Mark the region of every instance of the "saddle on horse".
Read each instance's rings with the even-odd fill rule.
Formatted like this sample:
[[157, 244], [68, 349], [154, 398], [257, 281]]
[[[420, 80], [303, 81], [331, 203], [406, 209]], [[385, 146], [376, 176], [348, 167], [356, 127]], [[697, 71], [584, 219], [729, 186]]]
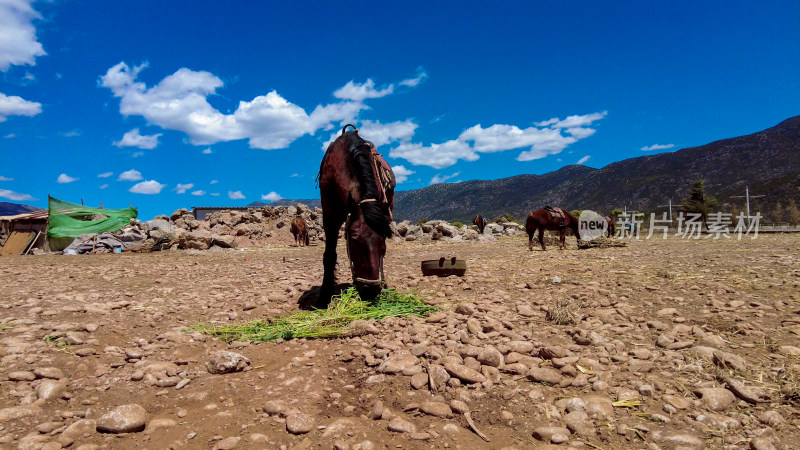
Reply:
[[558, 223], [559, 227], [565, 227], [565, 222], [566, 214], [564, 210], [560, 208], [547, 205], [544, 209], [550, 213], [551, 217], [554, 221]]

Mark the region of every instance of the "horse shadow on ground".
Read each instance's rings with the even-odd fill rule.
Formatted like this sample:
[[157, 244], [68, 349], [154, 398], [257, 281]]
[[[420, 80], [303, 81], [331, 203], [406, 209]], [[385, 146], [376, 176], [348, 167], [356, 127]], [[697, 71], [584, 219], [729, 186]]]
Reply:
[[[324, 309], [328, 307], [329, 299], [320, 299], [321, 286], [313, 286], [302, 294], [298, 300], [298, 307], [302, 310]], [[333, 291], [334, 295], [337, 295], [351, 287], [352, 287], [352, 284], [344, 283], [335, 284]]]

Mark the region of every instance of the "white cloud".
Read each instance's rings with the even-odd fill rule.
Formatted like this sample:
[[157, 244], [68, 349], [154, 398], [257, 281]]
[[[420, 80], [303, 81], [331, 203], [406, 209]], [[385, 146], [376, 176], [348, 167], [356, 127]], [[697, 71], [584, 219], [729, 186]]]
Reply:
[[461, 172], [457, 172], [450, 175], [441, 176], [438, 174], [433, 177], [430, 182], [431, 185], [436, 184], [442, 183], [450, 179], [457, 177], [460, 173]]
[[40, 14], [32, 8], [30, 0], [2, 0], [0, 4], [0, 28], [2, 32], [0, 36], [0, 71], [6, 72], [11, 65], [35, 65], [35, 57], [46, 55], [41, 43], [37, 42], [36, 31], [32, 21], [41, 18]]
[[408, 180], [408, 177], [416, 172], [408, 169], [401, 165], [391, 167], [396, 179], [397, 184], [402, 183]]
[[432, 144], [427, 147], [417, 143], [402, 143], [397, 147], [390, 151], [390, 157], [405, 159], [415, 165], [426, 165], [437, 169], [441, 169], [453, 165], [460, 159], [468, 161], [474, 161], [480, 158], [478, 154], [472, 149], [468, 143], [457, 140], [453, 140], [440, 144]]
[[146, 180], [148, 181], [143, 181], [136, 184], [129, 189], [129, 192], [141, 194], [159, 194], [166, 185], [165, 184], [161, 184], [154, 180]]
[[264, 201], [268, 201], [272, 202], [273, 201], [277, 201], [282, 199], [284, 198], [277, 193], [278, 192], [272, 191], [266, 195], [262, 194], [261, 196], [261, 200]]
[[64, 173], [63, 173], [58, 176], [57, 181], [60, 184], [65, 184], [74, 182], [80, 179], [71, 177]]
[[235, 200], [244, 199], [246, 198], [241, 191], [228, 191], [228, 197], [231, 199]]
[[0, 181], [12, 181], [14, 180], [13, 178], [3, 177], [5, 176], [0, 176]]
[[590, 158], [590, 157], [591, 156], [587, 155], [578, 160], [577, 163], [578, 165], [582, 165], [587, 162]]
[[585, 115], [575, 115], [569, 116], [565, 119], [562, 120], [557, 118], [553, 118], [543, 122], [534, 123], [535, 125], [540, 127], [561, 128], [569, 128], [584, 127], [590, 125], [594, 122], [602, 119], [607, 115], [607, 111], [602, 111], [604, 112], [593, 113]]
[[457, 139], [448, 141], [442, 144], [432, 144], [428, 146], [411, 142], [402, 142], [389, 153], [392, 158], [403, 158], [415, 165], [424, 165], [439, 169], [455, 165], [459, 160], [472, 161], [479, 160], [479, 153], [491, 153], [524, 148], [529, 148], [517, 156], [517, 161], [528, 161], [543, 158], [549, 155], [558, 154], [569, 145], [594, 134], [596, 130], [586, 127], [596, 121], [605, 117], [608, 113], [603, 112], [577, 116], [570, 116], [563, 120], [556, 118], [536, 123], [536, 126], [523, 129], [513, 125], [497, 124], [484, 128], [478, 124], [462, 132]]
[[213, 153], [210, 147], [205, 149], [201, 152], [204, 154], [211, 154]]
[[120, 147], [136, 147], [144, 149], [154, 149], [159, 143], [158, 138], [163, 135], [160, 133], [153, 135], [141, 135], [138, 128], [135, 128], [124, 134], [122, 140], [113, 142], [113, 145]]
[[15, 138], [16, 136], [16, 134], [12, 133], [10, 133], [6, 135], [5, 134], [4, 138], [7, 139]]
[[394, 85], [391, 84], [382, 89], [375, 89], [375, 84], [372, 79], [368, 79], [365, 83], [361, 84], [350, 81], [344, 86], [333, 92], [334, 97], [345, 100], [351, 100], [356, 102], [360, 102], [368, 98], [380, 98], [392, 94], [394, 90]]
[[209, 184], [213, 185], [218, 183], [218, 180], [214, 179], [215, 180], [211, 180], [211, 182]]
[[290, 177], [294, 178], [295, 177], [300, 177], [302, 176], [298, 173], [293, 173]]
[[100, 178], [107, 178], [112, 176], [113, 174], [113, 172], [103, 172], [105, 173], [98, 174], [97, 177]]
[[143, 179], [142, 174], [138, 171], [134, 169], [131, 169], [120, 174], [117, 181], [138, 181]]
[[182, 184], [179, 183], [174, 190], [179, 194], [182, 194], [191, 189], [194, 187], [194, 183]]
[[654, 145], [642, 147], [641, 150], [644, 151], [649, 151], [658, 150], [669, 149], [675, 147], [675, 145], [673, 144], [668, 144], [664, 145], [660, 144], [654, 144]]
[[77, 130], [73, 130], [63, 133], [63, 136], [68, 137], [77, 137], [81, 135], [81, 131], [76, 129]]
[[37, 199], [28, 194], [20, 193], [15, 192], [10, 190], [0, 189], [0, 198], [5, 198], [14, 201], [26, 201], [35, 200]]
[[99, 188], [100, 189], [102, 190], [108, 188], [109, 186], [109, 184], [105, 183], [107, 184], [100, 185]]
[[[0, 122], [6, 121], [9, 116], [16, 115], [28, 116], [31, 117], [41, 113], [41, 104], [36, 102], [27, 101], [18, 96], [8, 96], [0, 92]], [[2, 34], [0, 34], [0, 42], [2, 42]], [[0, 18], [0, 23], [3, 21]]]
[[404, 80], [399, 83], [401, 85], [411, 87], [415, 87], [425, 80], [428, 76], [427, 72], [425, 71], [423, 67], [417, 67], [417, 76], [415, 77]]
[[219, 196], [222, 194], [218, 193], [212, 193], [209, 195], [214, 196]]
[[206, 191], [202, 190], [196, 190], [191, 192], [191, 195], [196, 196], [202, 196], [206, 195]]
[[377, 90], [371, 78], [362, 84], [352, 81], [334, 92], [334, 96], [342, 101], [326, 105], [319, 105], [309, 114], [302, 108], [286, 100], [275, 91], [256, 97], [250, 101], [240, 101], [233, 114], [223, 114], [208, 103], [207, 97], [215, 94], [224, 84], [221, 79], [211, 73], [182, 68], [151, 87], [137, 80], [139, 72], [146, 68], [147, 64], [131, 67], [122, 61], [108, 70], [99, 80], [99, 85], [110, 89], [114, 96], [120, 98], [120, 113], [126, 116], [137, 115], [144, 117], [149, 123], [165, 129], [177, 130], [187, 134], [191, 143], [198, 145], [209, 145], [219, 142], [244, 139], [248, 139], [250, 147], [269, 150], [284, 148], [303, 135], [313, 134], [319, 129], [332, 129], [334, 125], [353, 121], [362, 110], [369, 109], [362, 100], [382, 97], [393, 93], [394, 85]]
[[596, 131], [595, 129], [579, 127], [575, 127], [571, 128], [564, 130], [578, 140], [586, 138], [592, 136]]

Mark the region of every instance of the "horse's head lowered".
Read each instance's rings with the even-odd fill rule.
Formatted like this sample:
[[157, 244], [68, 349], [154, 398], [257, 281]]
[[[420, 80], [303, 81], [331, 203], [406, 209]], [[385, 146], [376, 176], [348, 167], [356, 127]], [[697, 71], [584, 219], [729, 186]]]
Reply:
[[367, 297], [374, 297], [386, 286], [383, 270], [383, 261], [386, 251], [385, 239], [394, 235], [391, 226], [395, 179], [392, 170], [378, 154], [374, 145], [358, 136], [358, 130], [347, 132], [343, 128], [343, 133], [356, 177], [359, 183], [358, 198], [350, 198], [349, 215], [346, 226], [346, 239], [353, 281], [359, 291]]

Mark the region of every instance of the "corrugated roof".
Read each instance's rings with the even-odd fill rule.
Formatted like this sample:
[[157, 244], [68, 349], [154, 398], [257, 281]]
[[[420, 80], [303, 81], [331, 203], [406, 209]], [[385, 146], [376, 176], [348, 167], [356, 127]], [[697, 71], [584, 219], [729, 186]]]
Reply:
[[25, 213], [16, 215], [8, 216], [0, 216], [0, 221], [30, 220], [47, 219], [49, 216], [49, 211], [45, 209], [44, 210], [40, 210], [29, 213]]

